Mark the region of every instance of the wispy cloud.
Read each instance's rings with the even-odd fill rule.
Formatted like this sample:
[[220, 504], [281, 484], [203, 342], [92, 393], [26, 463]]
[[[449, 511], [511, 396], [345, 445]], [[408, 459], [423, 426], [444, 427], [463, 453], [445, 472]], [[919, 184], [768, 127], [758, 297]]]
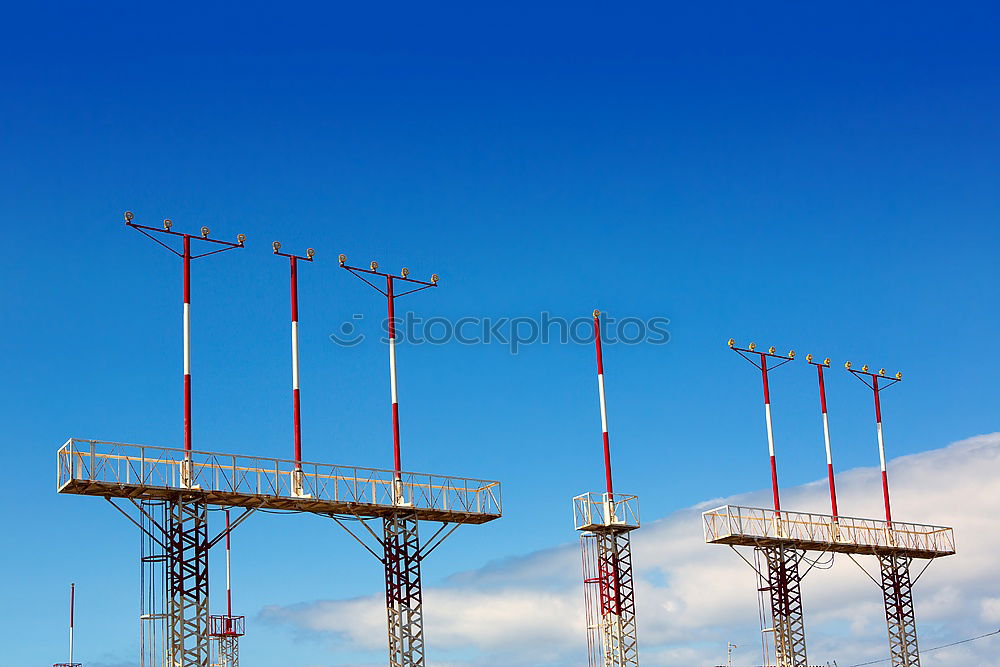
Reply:
[[[578, 546], [571, 543], [458, 574], [425, 592], [426, 627], [432, 664], [442, 667], [577, 667], [586, 662]], [[955, 526], [959, 554], [932, 564], [916, 586], [916, 611], [923, 649], [996, 629], [1000, 621], [1000, 578], [996, 573], [1000, 539], [997, 523], [1000, 507], [1000, 433], [968, 439], [940, 449], [892, 460], [890, 467], [895, 514], [900, 520]], [[738, 644], [738, 664], [760, 664], [755, 578], [751, 570], [728, 548], [703, 544], [700, 513], [707, 506], [728, 502], [764, 506], [770, 501], [766, 492], [758, 492], [704, 503], [645, 525], [633, 535], [642, 664], [652, 667], [720, 665], [728, 640]], [[816, 567], [803, 582], [810, 662], [846, 665], [887, 656], [886, 633], [879, 589], [848, 558], [838, 557], [828, 571]], [[323, 634], [351, 651], [372, 651], [373, 665], [384, 644], [384, 603], [381, 595], [346, 600], [327, 600], [263, 609], [262, 621], [288, 624], [300, 632]], [[842, 514], [878, 517], [882, 508], [877, 469], [854, 469], [838, 476], [838, 492]], [[950, 665], [1000, 666], [1000, 636], [925, 654], [926, 667]], [[825, 481], [783, 490], [784, 508], [823, 511], [827, 503]], [[871, 557], [860, 560], [877, 579], [877, 569]]]

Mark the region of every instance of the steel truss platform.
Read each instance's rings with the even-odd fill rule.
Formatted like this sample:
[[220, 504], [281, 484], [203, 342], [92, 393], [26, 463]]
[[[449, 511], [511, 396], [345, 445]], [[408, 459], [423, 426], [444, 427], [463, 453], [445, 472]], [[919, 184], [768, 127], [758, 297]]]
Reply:
[[482, 524], [501, 516], [500, 482], [406, 472], [396, 481], [394, 471], [376, 469], [303, 462], [301, 474], [297, 474], [295, 461], [90, 440], [70, 439], [58, 451], [58, 492], [63, 493], [118, 498], [151, 499], [173, 499], [179, 491], [203, 503], [218, 506], [290, 510], [320, 514], [339, 514], [369, 517], [392, 517], [403, 506], [421, 520], [455, 523]]
[[587, 493], [574, 498], [574, 517], [577, 530], [581, 531], [581, 548], [583, 560], [589, 663], [590, 667], [637, 667], [639, 663], [635, 602], [630, 533], [639, 527], [638, 504], [637, 497], [623, 494], [595, 494]]
[[881, 555], [928, 559], [955, 554], [954, 529], [940, 526], [861, 518], [786, 511], [776, 512], [770, 509], [726, 505], [703, 513], [705, 539], [707, 543], [759, 547], [785, 547], [800, 550], [865, 555]]
[[[218, 667], [235, 667], [238, 656], [237, 633], [211, 631], [208, 610], [208, 550], [225, 535], [208, 538], [207, 515], [209, 505], [246, 508], [246, 512], [232, 524], [233, 529], [256, 509], [295, 510], [333, 518], [384, 564], [391, 667], [425, 667], [420, 563], [461, 524], [483, 524], [502, 516], [500, 482], [483, 480], [304, 462], [90, 440], [70, 439], [57, 452], [58, 492], [130, 500], [140, 512], [140, 520], [130, 519], [161, 547], [166, 565], [167, 667], [210, 667], [210, 638], [219, 642]], [[371, 533], [381, 548], [374, 550], [346, 526], [353, 519]], [[441, 522], [441, 528], [422, 546], [417, 535], [420, 521]], [[167, 516], [164, 527], [142, 507], [148, 502], [163, 501]], [[384, 536], [378, 537], [363, 519], [381, 518]]]
[[887, 623], [892, 667], [920, 667], [910, 571], [910, 565], [914, 559], [930, 560], [956, 554], [953, 528], [933, 525], [798, 512], [727, 505], [702, 513], [706, 543], [753, 547], [766, 558], [767, 566], [767, 587], [770, 594], [778, 667], [806, 665], [805, 638], [799, 580], [798, 564], [808, 551], [854, 555], [875, 555], [880, 563], [881, 583]]

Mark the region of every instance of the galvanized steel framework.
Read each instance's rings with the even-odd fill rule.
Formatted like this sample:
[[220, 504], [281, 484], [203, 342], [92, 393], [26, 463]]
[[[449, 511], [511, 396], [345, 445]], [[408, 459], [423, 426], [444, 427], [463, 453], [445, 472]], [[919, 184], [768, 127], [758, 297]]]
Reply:
[[801, 577], [798, 566], [804, 555], [802, 551], [781, 547], [757, 547], [766, 564], [766, 578], [767, 592], [770, 599], [771, 624], [774, 640], [776, 663], [777, 667], [808, 667], [802, 600], [800, 588]]
[[880, 555], [881, 583], [888, 629], [891, 665], [895, 667], [919, 667], [920, 663], [910, 572], [911, 558], [892, 555]]
[[386, 599], [389, 645], [389, 666], [394, 667], [423, 667], [425, 663], [422, 599], [420, 568], [421, 557], [418, 532], [419, 522], [414, 514], [401, 512], [383, 519], [384, 538], [383, 536]]
[[795, 667], [806, 664], [805, 639], [802, 618], [799, 563], [807, 552], [877, 556], [881, 570], [881, 587], [885, 607], [892, 667], [920, 667], [910, 570], [913, 559], [931, 560], [956, 553], [953, 529], [940, 526], [848, 517], [734, 506], [724, 506], [703, 513], [706, 543], [753, 547], [767, 559], [766, 579], [771, 605], [778, 667]]
[[[57, 453], [58, 489], [61, 493], [128, 499], [139, 512], [139, 519], [128, 518], [143, 530], [151, 546], [143, 551], [144, 565], [151, 576], [151, 597], [144, 602], [144, 636], [154, 643], [163, 635], [156, 635], [166, 616], [164, 651], [167, 667], [206, 667], [210, 637], [207, 613], [208, 591], [207, 576], [208, 550], [227, 535], [226, 530], [209, 539], [207, 531], [207, 506], [245, 508], [229, 529], [236, 529], [256, 508], [307, 512], [330, 517], [346, 528], [346, 518], [366, 528], [379, 543], [378, 550], [369, 549], [386, 567], [387, 607], [391, 632], [390, 647], [398, 665], [425, 665], [419, 573], [421, 562], [461, 524], [483, 524], [501, 517], [501, 491], [499, 482], [383, 470], [98, 441], [70, 439]], [[422, 544], [418, 538], [418, 521], [440, 522], [441, 527]], [[166, 605], [155, 599], [158, 583], [157, 568], [165, 571]], [[374, 535], [365, 519], [383, 519], [383, 536]], [[143, 659], [143, 667], [161, 667], [155, 651]], [[306, 493], [300, 493], [295, 482], [297, 471]]]
[[593, 667], [624, 667], [638, 665], [638, 650], [630, 536], [629, 529], [609, 527], [581, 534], [581, 547], [583, 555], [589, 662]]

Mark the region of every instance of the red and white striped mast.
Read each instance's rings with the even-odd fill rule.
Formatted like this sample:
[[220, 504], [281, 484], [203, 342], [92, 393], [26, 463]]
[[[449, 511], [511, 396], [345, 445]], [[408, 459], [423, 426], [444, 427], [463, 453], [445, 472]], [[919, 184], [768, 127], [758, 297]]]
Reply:
[[[873, 391], [876, 422], [876, 431], [880, 462], [883, 496], [887, 525], [892, 523], [885, 450], [883, 434], [880, 398], [880, 392], [902, 380], [902, 374], [898, 372], [892, 377], [887, 376], [884, 368], [880, 369], [877, 373], [869, 372], [869, 366], [864, 364], [860, 370], [851, 368], [853, 364], [849, 361], [845, 363], [845, 368]], [[880, 386], [879, 379], [889, 382]]]
[[[793, 360], [795, 356], [794, 350], [790, 351], [787, 356], [777, 354], [775, 346], [770, 347], [767, 352], [756, 352], [756, 343], [751, 342], [747, 348], [740, 348], [735, 345], [735, 340], [731, 338], [728, 342], [729, 347], [735, 351], [761, 371], [763, 390], [765, 421], [770, 461], [773, 501], [774, 508], [776, 515], [780, 517], [780, 504], [773, 430], [769, 389], [769, 372]], [[768, 359], [775, 359], [780, 360], [773, 366], [768, 368]], [[759, 361], [752, 358], [757, 357]]]
[[[437, 274], [433, 274], [429, 282], [409, 278], [409, 269], [403, 267], [399, 276], [378, 271], [378, 262], [372, 261], [368, 269], [346, 265], [347, 257], [341, 253], [338, 258], [341, 267], [349, 271], [387, 298], [387, 312], [388, 318], [387, 323], [389, 358], [391, 410], [393, 433], [393, 450], [394, 472], [396, 483], [396, 502], [402, 502], [402, 491], [400, 487], [401, 475], [400, 431], [399, 422], [396, 359], [396, 321], [394, 307], [395, 300], [403, 296], [432, 287], [437, 287], [439, 278]], [[416, 285], [418, 286], [396, 294], [395, 281]], [[366, 275], [377, 276], [386, 279], [386, 286], [384, 290], [366, 277]]]
[[[183, 263], [183, 375], [184, 397], [184, 447], [186, 454], [186, 459], [190, 461], [190, 452], [192, 448], [191, 370], [190, 313], [190, 266], [191, 260], [237, 248], [244, 248], [245, 235], [239, 233], [236, 243], [209, 238], [210, 229], [206, 226], [201, 227], [200, 235], [195, 235], [171, 231], [172, 220], [164, 219], [162, 229], [132, 223], [134, 216], [129, 210], [124, 215], [126, 225], [140, 232], [182, 259]], [[213, 250], [197, 254], [191, 254], [191, 240], [205, 242], [222, 246]], [[181, 238], [182, 251], [179, 251], [157, 238], [154, 233]], [[186, 483], [190, 481], [190, 469], [184, 474]]]
[[297, 268], [299, 260], [312, 262], [315, 254], [314, 249], [308, 248], [304, 257], [281, 252], [281, 243], [275, 240], [272, 244], [274, 254], [288, 258], [290, 267], [291, 336], [292, 375], [293, 429], [293, 451], [295, 463], [295, 471], [293, 475], [293, 495], [304, 496], [302, 474], [302, 467], [300, 402], [299, 369], [298, 324], [298, 301]]
[[608, 427], [607, 408], [605, 390], [602, 345], [602, 337], [600, 325], [600, 310], [594, 309], [593, 318], [598, 378], [599, 399], [600, 403], [605, 471], [606, 488], [608, 496], [607, 500], [609, 505], [613, 502], [613, 488]]
[[830, 367], [831, 359], [826, 357], [822, 362], [814, 361], [812, 354], [807, 354], [806, 361], [817, 368], [820, 400], [824, 433], [825, 447], [832, 514], [835, 522], [839, 517], [836, 494], [835, 481], [827, 406], [824, 376], [824, 370]]

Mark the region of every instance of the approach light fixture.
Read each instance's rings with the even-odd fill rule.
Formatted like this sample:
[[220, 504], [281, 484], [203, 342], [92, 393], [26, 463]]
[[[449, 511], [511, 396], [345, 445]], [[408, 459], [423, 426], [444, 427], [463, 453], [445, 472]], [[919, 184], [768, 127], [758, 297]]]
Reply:
[[163, 221], [163, 225], [164, 229], [168, 231], [171, 229], [172, 225], [172, 220], [168, 219], [164, 219]]

